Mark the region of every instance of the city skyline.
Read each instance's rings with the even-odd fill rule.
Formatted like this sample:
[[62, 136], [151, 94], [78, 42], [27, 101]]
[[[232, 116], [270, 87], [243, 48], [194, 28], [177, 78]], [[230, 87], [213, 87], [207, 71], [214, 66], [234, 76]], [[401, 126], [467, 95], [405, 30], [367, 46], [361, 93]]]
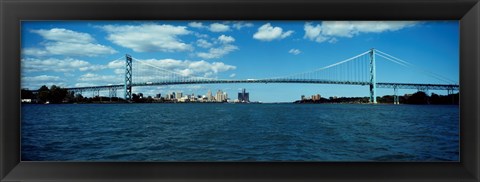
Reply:
[[[147, 96], [154, 99], [159, 99], [164, 101], [181, 102], [230, 102], [230, 98], [228, 97], [228, 93], [221, 90], [218, 90], [214, 95], [212, 91], [210, 89], [208, 92], [203, 95], [199, 95], [194, 93], [189, 94], [185, 94], [182, 92], [177, 92], [165, 93], [165, 96], [160, 93], [158, 93], [155, 97]], [[140, 99], [144, 98], [143, 93], [139, 93], [140, 97]]]
[[[385, 22], [364, 22], [348, 21], [336, 22], [314, 21], [310, 22], [294, 21], [252, 21], [248, 22], [204, 21], [82, 21], [76, 22], [50, 21], [28, 22], [22, 22], [22, 88], [37, 89], [42, 85], [55, 85], [67, 87], [102, 85], [123, 83], [124, 54], [130, 54], [137, 59], [161, 64], [170, 69], [189, 75], [226, 79], [240, 79], [265, 78], [312, 70], [340, 61], [363, 52], [371, 48], [379, 49], [458, 82], [458, 21], [445, 21], [407, 22], [403, 21]], [[157, 93], [179, 92], [204, 93], [208, 90], [222, 90], [235, 93], [243, 88], [255, 93], [250, 99], [266, 102], [281, 102], [297, 100], [300, 95], [311, 95], [319, 93], [323, 96], [346, 96], [359, 97], [368, 96], [368, 86], [356, 86], [306, 84], [228, 84], [134, 87], [133, 92], [154, 96]], [[377, 62], [377, 74], [381, 79], [398, 82], [439, 83], [438, 81], [424, 76], [413, 71], [407, 72], [402, 68], [387, 62]], [[392, 95], [393, 91], [389, 89], [378, 89], [378, 95]], [[398, 94], [411, 93], [414, 90], [401, 90]], [[432, 91], [441, 94], [443, 91]]]

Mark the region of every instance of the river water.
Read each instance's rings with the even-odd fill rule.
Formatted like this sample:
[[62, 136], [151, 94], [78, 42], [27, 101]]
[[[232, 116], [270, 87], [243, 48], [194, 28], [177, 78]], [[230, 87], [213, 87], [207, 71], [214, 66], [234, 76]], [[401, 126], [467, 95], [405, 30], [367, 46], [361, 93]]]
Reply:
[[22, 105], [21, 156], [23, 161], [459, 161], [459, 107], [451, 105], [406, 105], [312, 104], [211, 104], [78, 104]]

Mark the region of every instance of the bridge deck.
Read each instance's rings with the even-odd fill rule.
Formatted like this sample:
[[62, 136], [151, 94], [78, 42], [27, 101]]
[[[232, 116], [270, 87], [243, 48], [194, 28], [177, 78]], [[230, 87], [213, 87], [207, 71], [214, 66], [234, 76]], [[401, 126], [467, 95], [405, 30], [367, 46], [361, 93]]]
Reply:
[[[263, 84], [272, 83], [293, 83], [316, 84], [331, 84], [354, 85], [361, 85], [363, 86], [371, 84], [368, 82], [342, 81], [316, 80], [300, 79], [249, 79], [245, 80], [203, 80], [181, 81], [173, 81], [157, 82], [135, 83], [131, 86], [152, 86], [171, 85], [194, 84], [221, 84], [244, 83], [265, 83]], [[386, 88], [409, 89], [432, 90], [459, 90], [459, 85], [453, 84], [432, 84], [410, 83], [380, 83], [382, 82], [376, 84], [377, 88]], [[99, 86], [79, 87], [67, 88], [67, 90], [74, 91], [91, 91], [104, 90], [119, 89], [124, 88], [124, 85], [107, 85], [105, 86]]]

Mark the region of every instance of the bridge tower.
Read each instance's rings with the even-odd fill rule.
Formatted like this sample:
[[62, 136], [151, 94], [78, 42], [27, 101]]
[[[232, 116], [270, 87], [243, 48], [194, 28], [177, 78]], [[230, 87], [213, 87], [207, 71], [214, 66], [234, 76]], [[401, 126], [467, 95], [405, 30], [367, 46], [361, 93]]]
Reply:
[[125, 88], [124, 98], [125, 100], [130, 101], [132, 98], [132, 58], [130, 55], [126, 54], [126, 60], [125, 75], [124, 90]]
[[375, 50], [373, 47], [370, 51], [370, 103], [374, 103], [375, 104], [377, 103], [376, 86], [376, 73], [375, 68]]

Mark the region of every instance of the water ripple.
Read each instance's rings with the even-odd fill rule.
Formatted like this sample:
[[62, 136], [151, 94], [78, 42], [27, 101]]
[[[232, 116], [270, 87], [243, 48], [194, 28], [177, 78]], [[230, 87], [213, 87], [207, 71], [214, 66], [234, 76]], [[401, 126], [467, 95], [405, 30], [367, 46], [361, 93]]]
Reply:
[[22, 105], [22, 160], [35, 161], [221, 161], [459, 161], [458, 106], [375, 105], [333, 104], [318, 105], [286, 104], [113, 104], [97, 105], [93, 104], [61, 105]]

